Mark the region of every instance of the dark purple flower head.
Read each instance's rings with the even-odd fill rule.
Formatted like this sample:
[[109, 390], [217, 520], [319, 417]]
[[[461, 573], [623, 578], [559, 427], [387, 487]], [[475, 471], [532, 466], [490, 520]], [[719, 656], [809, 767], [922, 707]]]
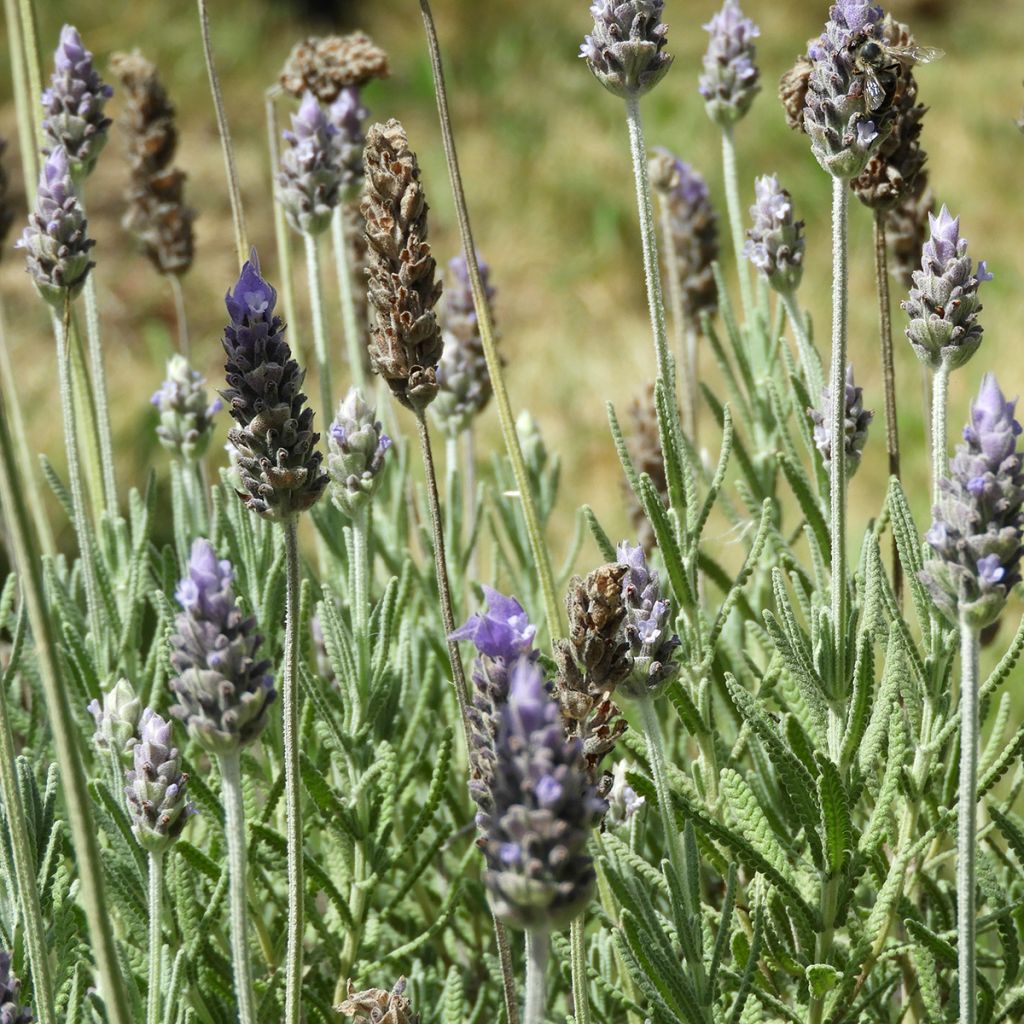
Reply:
[[580, 53], [597, 79], [614, 94], [623, 98], [638, 97], [651, 90], [667, 72], [674, 58], [663, 51], [667, 41], [667, 26], [660, 21], [664, 7], [664, 0], [595, 0], [589, 9], [594, 21], [593, 33], [585, 37]]
[[284, 208], [288, 221], [295, 230], [301, 233], [319, 234], [329, 226], [335, 207], [339, 204], [342, 173], [338, 128], [333, 124], [312, 92], [306, 92], [298, 112], [292, 115], [292, 130], [282, 133], [287, 145], [282, 154], [280, 168], [277, 178], [277, 198]]
[[923, 246], [920, 270], [912, 273], [913, 283], [908, 299], [901, 304], [911, 318], [906, 333], [919, 359], [934, 370], [944, 366], [950, 370], [963, 366], [980, 346], [983, 330], [977, 316], [982, 308], [978, 295], [979, 284], [992, 279], [984, 261], [980, 261], [976, 271], [967, 250], [967, 240], [960, 236], [960, 221], [943, 206], [937, 216], [929, 214], [930, 238]]
[[453, 640], [471, 640], [480, 654], [493, 658], [501, 658], [510, 663], [522, 655], [529, 655], [533, 650], [536, 628], [530, 621], [523, 607], [514, 597], [506, 596], [486, 585], [482, 585], [488, 611], [472, 615], [465, 624], [450, 635]]
[[804, 221], [795, 220], [790, 193], [782, 188], [776, 176], [767, 175], [757, 179], [755, 183], [756, 202], [750, 209], [753, 225], [748, 231], [744, 251], [747, 257], [765, 276], [774, 289], [783, 293], [793, 292], [799, 284], [802, 276], [805, 241], [802, 234]]
[[392, 445], [392, 440], [383, 431], [374, 408], [368, 405], [357, 388], [352, 388], [340, 404], [335, 418], [328, 431], [328, 449], [327, 470], [331, 481], [330, 491], [332, 502], [351, 519], [365, 509], [380, 485], [386, 454]]
[[41, 95], [44, 112], [42, 131], [50, 147], [62, 147], [67, 151], [72, 175], [78, 181], [90, 173], [107, 139], [110, 119], [103, 115], [103, 109], [112, 92], [110, 86], [104, 84], [92, 65], [92, 54], [86, 49], [76, 28], [66, 24], [61, 31], [60, 40], [54, 56], [54, 67], [50, 87]]
[[[873, 412], [864, 409], [862, 397], [863, 389], [855, 384], [853, 366], [848, 364], [846, 371], [845, 386], [845, 464], [847, 477], [852, 477], [859, 466], [863, 450], [866, 444], [869, 426], [873, 418]], [[815, 444], [822, 456], [823, 463], [826, 469], [830, 467], [832, 458], [831, 403], [831, 387], [825, 387], [822, 391], [821, 409], [807, 409], [814, 426], [813, 433]]]
[[1024, 473], [1017, 443], [1022, 427], [1015, 417], [1016, 400], [1007, 401], [992, 374], [987, 374], [971, 410], [971, 421], [964, 431], [964, 444], [958, 446], [949, 466], [950, 476], [940, 481], [940, 500], [933, 511], [934, 521], [926, 537], [936, 556], [927, 562], [921, 576], [939, 608], [954, 623], [961, 617], [980, 629], [997, 619], [1009, 593], [1020, 580], [1020, 562], [1024, 549]]
[[27, 1007], [21, 1004], [19, 996], [21, 987], [20, 980], [11, 973], [12, 954], [0, 948], [0, 1024], [32, 1024], [33, 1018]]
[[210, 753], [227, 754], [255, 740], [267, 725], [267, 709], [276, 697], [269, 662], [255, 658], [263, 638], [256, 633], [255, 619], [244, 616], [233, 591], [234, 572], [229, 561], [218, 559], [210, 542], [201, 538], [194, 542], [186, 576], [179, 582], [175, 595], [183, 610], [176, 618], [175, 633], [171, 639], [171, 662], [176, 675], [169, 684], [178, 701], [171, 713], [185, 722], [190, 736]]
[[703, 59], [704, 70], [699, 80], [699, 90], [710, 118], [722, 127], [729, 127], [746, 114], [760, 89], [759, 71], [755, 63], [756, 51], [754, 41], [761, 33], [753, 21], [744, 16], [737, 0], [725, 0], [721, 9], [703, 27], [710, 35], [708, 48]]

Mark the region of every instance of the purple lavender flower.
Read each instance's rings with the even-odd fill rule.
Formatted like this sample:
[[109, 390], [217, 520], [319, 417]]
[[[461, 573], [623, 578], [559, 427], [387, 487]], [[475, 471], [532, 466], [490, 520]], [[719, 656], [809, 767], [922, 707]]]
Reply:
[[669, 70], [673, 57], [663, 51], [667, 41], [667, 25], [660, 23], [664, 7], [664, 0], [595, 0], [589, 9], [594, 21], [593, 33], [586, 36], [579, 55], [586, 60], [594, 76], [614, 94], [623, 98], [637, 98], [650, 91]]
[[858, 60], [859, 48], [868, 42], [879, 42], [882, 38], [882, 8], [864, 0], [841, 0], [830, 8], [830, 17], [820, 38], [808, 51], [811, 67], [803, 113], [805, 130], [811, 140], [812, 151], [823, 168], [835, 177], [850, 180], [860, 174], [880, 142], [888, 135], [894, 115], [891, 95], [887, 93], [881, 102], [873, 101], [867, 92], [863, 69]]
[[6, 950], [0, 949], [0, 1024], [32, 1024], [34, 1019], [27, 1007], [20, 1003], [19, 997], [21, 982], [11, 972], [12, 954]]
[[949, 370], [961, 367], [969, 360], [981, 343], [983, 328], [977, 319], [982, 307], [977, 295], [980, 284], [992, 279], [984, 261], [979, 261], [976, 272], [967, 251], [968, 243], [959, 233], [959, 217], [953, 218], [944, 204], [938, 216], [929, 214], [931, 237], [924, 245], [920, 270], [913, 273], [913, 284], [908, 299], [901, 304], [911, 318], [906, 333], [919, 359], [934, 370], [944, 366]]
[[486, 783], [477, 820], [486, 864], [484, 881], [494, 914], [516, 928], [560, 929], [573, 919], [590, 899], [595, 876], [591, 858], [584, 853], [590, 830], [607, 809], [588, 778], [580, 741], [565, 739], [559, 705], [549, 692], [536, 661], [521, 657], [511, 669], [508, 699], [499, 709], [493, 752], [493, 770]]
[[334, 208], [339, 204], [342, 173], [337, 129], [330, 121], [314, 95], [307, 91], [297, 114], [292, 114], [292, 130], [282, 133], [287, 145], [282, 153], [280, 168], [277, 178], [277, 198], [283, 207], [290, 225], [299, 233], [320, 234], [330, 225]]
[[167, 376], [160, 389], [151, 397], [151, 403], [159, 410], [160, 422], [156, 429], [157, 437], [166, 449], [187, 462], [197, 462], [205, 453], [211, 439], [214, 415], [224, 407], [220, 398], [210, 402], [205, 388], [206, 380], [198, 371], [193, 370], [182, 355], [176, 354], [167, 361]]
[[380, 484], [385, 463], [385, 455], [392, 445], [392, 439], [383, 432], [380, 422], [376, 420], [375, 409], [367, 404], [358, 388], [351, 388], [340, 404], [335, 418], [328, 431], [328, 449], [327, 470], [331, 481], [330, 492], [333, 504], [352, 519], [366, 508]]
[[616, 763], [612, 772], [612, 784], [608, 794], [608, 812], [605, 819], [608, 826], [613, 828], [625, 826], [641, 809], [645, 803], [645, 798], [638, 796], [626, 780], [626, 773], [634, 768], [623, 759]]
[[41, 95], [44, 112], [41, 131], [53, 149], [61, 147], [67, 152], [71, 173], [75, 180], [81, 180], [91, 172], [107, 140], [110, 119], [103, 115], [103, 108], [113, 93], [111, 87], [104, 84], [92, 64], [93, 54], [86, 49], [77, 29], [66, 24], [61, 31], [59, 43], [54, 56], [54, 68], [50, 87]]
[[760, 35], [760, 30], [753, 21], [743, 15], [737, 0], [725, 0], [722, 7], [703, 28], [710, 34], [709, 44], [703, 60], [704, 71], [699, 80], [699, 91], [704, 100], [708, 116], [723, 128], [729, 127], [745, 116], [760, 89], [759, 71], [755, 63], [756, 49], [753, 41]]
[[86, 236], [87, 223], [82, 205], [75, 191], [66, 151], [58, 145], [48, 156], [41, 170], [34, 211], [30, 214], [27, 226], [14, 247], [26, 250], [26, 271], [31, 274], [42, 297], [53, 306], [62, 307], [66, 299], [73, 300], [81, 291], [89, 271], [95, 264], [89, 257], [89, 251], [95, 243]]
[[674, 661], [675, 650], [680, 646], [679, 637], [671, 630], [672, 614], [669, 600], [662, 598], [657, 572], [649, 568], [642, 546], [623, 541], [618, 545], [616, 553], [620, 563], [627, 568], [621, 583], [622, 603], [625, 610], [622, 632], [629, 649], [630, 665], [629, 675], [619, 684], [618, 691], [635, 699], [657, 698], [678, 673], [678, 666]]
[[750, 209], [752, 227], [748, 230], [744, 253], [753, 265], [764, 274], [770, 285], [776, 290], [787, 295], [798, 287], [802, 276], [805, 241], [802, 234], [804, 222], [795, 220], [790, 193], [781, 187], [775, 175], [765, 175], [755, 181], [756, 202]]
[[[855, 385], [852, 365], [847, 365], [845, 380], [845, 427], [846, 473], [851, 478], [859, 466], [862, 453], [866, 443], [869, 425], [873, 418], [873, 412], [863, 409], [862, 388]], [[821, 409], [808, 409], [808, 414], [814, 425], [813, 435], [816, 446], [821, 454], [826, 470], [831, 466], [832, 440], [830, 419], [831, 397], [831, 387], [822, 389]]]
[[174, 595], [183, 609], [176, 619], [176, 632], [171, 638], [171, 663], [176, 673], [169, 685], [178, 702], [170, 712], [185, 722], [191, 738], [212, 754], [228, 754], [255, 740], [267, 725], [267, 709], [276, 697], [269, 661], [255, 659], [262, 641], [253, 618], [244, 616], [233, 591], [234, 572], [228, 560], [218, 560], [210, 542], [200, 538], [193, 543], [187, 574], [179, 583]]
[[112, 689], [103, 693], [102, 701], [95, 699], [86, 707], [96, 723], [93, 741], [97, 749], [106, 752], [112, 752], [121, 758], [130, 757], [135, 741], [138, 723], [141, 711], [141, 701], [127, 679], [121, 677]]
[[178, 749], [172, 746], [172, 725], [149, 708], [145, 708], [139, 723], [139, 738], [133, 749], [134, 769], [125, 772], [125, 794], [135, 837], [143, 848], [150, 852], [162, 852], [178, 837], [195, 809], [186, 799], [187, 775], [181, 771], [181, 759]]
[[481, 585], [487, 604], [487, 612], [473, 614], [464, 625], [450, 634], [450, 639], [458, 641], [469, 640], [473, 642], [479, 653], [490, 658], [501, 658], [510, 663], [521, 656], [532, 653], [536, 630], [522, 606], [514, 597], [506, 596], [486, 585]]
[[[437, 370], [438, 394], [431, 408], [432, 412], [450, 436], [456, 436], [470, 427], [473, 421], [486, 407], [493, 393], [477, 319], [466, 259], [460, 255], [450, 260], [441, 319], [444, 348]], [[488, 305], [493, 302], [495, 290], [489, 283], [489, 267], [478, 258], [478, 265]]]
[[319, 499], [329, 479], [320, 470], [323, 454], [315, 449], [321, 435], [312, 431], [313, 411], [304, 405], [307, 399], [301, 389], [305, 374], [292, 358], [282, 319], [274, 314], [276, 290], [260, 276], [258, 257], [254, 248], [233, 290], [228, 291], [225, 301], [231, 322], [226, 326], [222, 343], [227, 357], [225, 368], [227, 387], [221, 394], [238, 426], [229, 431], [229, 439], [238, 451], [238, 470], [244, 489], [238, 493], [249, 509], [266, 519], [283, 521], [311, 507]]
[[365, 127], [370, 111], [362, 104], [361, 87], [353, 85], [342, 88], [337, 98], [329, 108], [329, 120], [337, 132], [336, 147], [341, 176], [340, 185], [342, 201], [347, 201], [359, 196], [365, 177], [363, 162], [363, 152], [366, 140]]
[[997, 619], [1011, 590], [1021, 581], [1020, 562], [1024, 549], [1024, 473], [1017, 440], [1022, 428], [1015, 416], [1016, 400], [1007, 401], [992, 374], [986, 374], [971, 410], [971, 421], [963, 432], [964, 440], [949, 463], [950, 476], [939, 481], [940, 498], [933, 512], [934, 521], [926, 537], [936, 556], [927, 562], [921, 577], [939, 608], [954, 623], [961, 617], [977, 628], [983, 628]]

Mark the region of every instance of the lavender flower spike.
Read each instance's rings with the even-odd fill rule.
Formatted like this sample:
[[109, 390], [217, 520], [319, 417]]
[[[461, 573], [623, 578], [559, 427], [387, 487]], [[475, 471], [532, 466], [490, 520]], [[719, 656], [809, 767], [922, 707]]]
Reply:
[[919, 359], [935, 371], [943, 366], [950, 370], [962, 367], [981, 344], [983, 329], [977, 319], [982, 307], [977, 295], [980, 284], [992, 279], [984, 261], [979, 261], [976, 272], [967, 251], [967, 241], [959, 235], [959, 217], [953, 218], [944, 204], [938, 216], [929, 214], [930, 238], [922, 250], [921, 270], [912, 273], [913, 283], [908, 300], [901, 305], [911, 318], [906, 333]]
[[156, 429], [159, 440], [166, 449], [187, 462], [197, 462], [205, 453], [211, 439], [214, 415], [224, 407], [220, 398], [209, 403], [204, 377], [190, 367], [187, 360], [179, 353], [168, 359], [166, 379], [150, 400], [160, 413], [160, 422]]
[[1016, 400], [1007, 401], [992, 374], [986, 374], [971, 410], [971, 423], [963, 430], [964, 444], [959, 445], [949, 465], [949, 477], [939, 481], [940, 498], [933, 512], [934, 522], [926, 537], [936, 556], [925, 564], [921, 577], [940, 610], [954, 623], [962, 616], [975, 628], [983, 628], [998, 619], [1010, 591], [1021, 581], [1020, 564], [1024, 549], [1024, 472], [1017, 440], [1023, 429], [1015, 417]]
[[[866, 444], [869, 425], [873, 418], [873, 412], [863, 408], [862, 388], [855, 385], [852, 364], [846, 367], [845, 402], [845, 439], [847, 476], [851, 478], [859, 466], [862, 452]], [[813, 436], [816, 446], [820, 452], [826, 469], [831, 466], [832, 440], [828, 413], [831, 399], [831, 388], [827, 387], [822, 390], [821, 410], [809, 409], [808, 414], [814, 424]]]
[[73, 299], [79, 294], [94, 263], [89, 257], [89, 251], [95, 243], [86, 236], [87, 223], [82, 205], [75, 191], [66, 151], [58, 145], [48, 156], [41, 170], [34, 211], [30, 214], [27, 226], [14, 246], [25, 250], [27, 269], [42, 297], [53, 306], [62, 307], [66, 299]]
[[586, 60], [593, 74], [610, 91], [621, 98], [635, 99], [650, 91], [668, 71], [674, 57], [663, 51], [667, 41], [667, 25], [661, 23], [665, 0], [595, 0], [589, 9], [594, 21], [593, 33], [586, 36], [579, 55]]
[[779, 293], [788, 294], [796, 290], [802, 277], [805, 242], [802, 234], [804, 222], [795, 220], [790, 193], [781, 187], [776, 176], [767, 175], [757, 179], [755, 183], [756, 202], [750, 209], [752, 227], [748, 230], [744, 253], [753, 265], [764, 274], [770, 285]]
[[93, 741], [97, 749], [106, 752], [113, 752], [123, 759], [130, 758], [136, 739], [137, 726], [142, 709], [140, 699], [127, 679], [121, 677], [112, 689], [102, 694], [102, 701], [95, 699], [86, 707], [96, 723]]
[[133, 749], [134, 768], [125, 773], [125, 795], [133, 825], [132, 830], [140, 845], [149, 852], [162, 852], [180, 835], [188, 819], [196, 810], [185, 798], [188, 775], [182, 772], [180, 753], [172, 744], [172, 726], [150, 708], [145, 708], [139, 724], [139, 739]]
[[591, 897], [595, 875], [591, 858], [585, 852], [590, 830], [607, 809], [588, 778], [580, 741], [565, 739], [559, 705], [549, 693], [536, 661], [521, 659], [512, 667], [508, 700], [500, 709], [493, 754], [494, 766], [477, 820], [486, 864], [484, 882], [494, 914], [512, 926], [523, 929], [561, 929], [574, 918]]
[[212, 754], [228, 754], [255, 740], [267, 725], [267, 709], [276, 697], [269, 661], [256, 659], [263, 638], [256, 633], [255, 619], [245, 616], [235, 597], [233, 586], [234, 572], [228, 560], [218, 560], [210, 542], [200, 538], [193, 543], [187, 574], [179, 583], [175, 595], [183, 611], [177, 615], [172, 643], [171, 663], [176, 674], [169, 684], [178, 701], [170, 713], [184, 721], [191, 737]]
[[0, 1024], [32, 1024], [34, 1019], [27, 1007], [20, 1003], [19, 996], [21, 985], [20, 981], [11, 972], [12, 954], [6, 950], [0, 949]]
[[104, 84], [92, 65], [93, 54], [86, 49], [77, 29], [66, 24], [61, 31], [59, 43], [54, 56], [54, 69], [50, 86], [42, 95], [43, 114], [42, 129], [45, 138], [52, 148], [63, 147], [67, 153], [72, 176], [78, 182], [91, 172], [107, 140], [110, 119], [103, 115], [103, 108], [113, 93], [111, 87]]
[[305, 374], [293, 359], [281, 317], [274, 315], [277, 291], [260, 276], [258, 257], [254, 248], [233, 290], [229, 290], [225, 299], [230, 321], [224, 332], [226, 390], [221, 393], [237, 426], [229, 431], [229, 440], [238, 452], [238, 471], [243, 486], [239, 496], [250, 510], [269, 520], [282, 521], [310, 508], [320, 497], [329, 479], [320, 470], [323, 454], [315, 449], [321, 435], [312, 431], [313, 411], [306, 406], [306, 396], [301, 390]]
[[649, 567], [642, 547], [623, 541], [617, 547], [617, 557], [627, 570], [622, 578], [622, 601], [625, 611], [622, 632], [629, 649], [631, 664], [630, 673], [617, 689], [619, 693], [635, 699], [656, 698], [677, 675], [679, 668], [674, 659], [675, 651], [680, 645], [679, 637], [671, 631], [672, 613], [669, 601], [661, 597], [658, 574]]
[[537, 630], [520, 603], [514, 597], [506, 596], [486, 585], [481, 585], [488, 606], [486, 612], [473, 614], [465, 624], [450, 634], [449, 639], [458, 641], [469, 640], [473, 642], [479, 653], [490, 658], [502, 658], [509, 662], [531, 653]]
[[327, 470], [331, 481], [330, 492], [333, 503], [351, 519], [366, 508], [380, 484], [385, 463], [385, 456], [392, 444], [391, 438], [383, 432], [375, 410], [365, 402], [359, 389], [352, 387], [340, 404], [335, 418], [328, 431], [328, 449]]
[[755, 63], [756, 49], [753, 41], [761, 34], [755, 22], [744, 16], [737, 0], [725, 0], [721, 9], [703, 27], [710, 35], [708, 48], [703, 59], [704, 71], [699, 80], [699, 91], [704, 100], [708, 115], [715, 123], [724, 128], [731, 126], [745, 116], [760, 89], [759, 71]]
[[320, 234], [330, 225], [333, 212], [339, 201], [342, 175], [337, 128], [332, 124], [312, 92], [306, 92], [297, 114], [292, 114], [292, 130], [283, 133], [287, 146], [281, 156], [280, 170], [277, 176], [277, 198], [284, 208], [289, 224], [299, 233]]
[[357, 198], [361, 191], [365, 177], [363, 154], [366, 140], [365, 127], [370, 112], [362, 103], [360, 86], [350, 85], [341, 89], [336, 100], [330, 105], [328, 114], [331, 124], [337, 130], [336, 148], [340, 173], [340, 199], [347, 202]]

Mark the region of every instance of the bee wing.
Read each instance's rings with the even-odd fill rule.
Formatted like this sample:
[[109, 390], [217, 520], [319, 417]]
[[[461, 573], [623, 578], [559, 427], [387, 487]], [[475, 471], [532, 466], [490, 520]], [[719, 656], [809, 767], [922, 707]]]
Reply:
[[886, 100], [886, 93], [884, 88], [875, 75], [871, 74], [867, 74], [864, 78], [865, 89], [867, 93], [870, 103], [870, 109], [875, 110], [884, 105]]
[[945, 51], [936, 47], [915, 45], [894, 49], [896, 56], [919, 64], [927, 64], [940, 59], [945, 55]]

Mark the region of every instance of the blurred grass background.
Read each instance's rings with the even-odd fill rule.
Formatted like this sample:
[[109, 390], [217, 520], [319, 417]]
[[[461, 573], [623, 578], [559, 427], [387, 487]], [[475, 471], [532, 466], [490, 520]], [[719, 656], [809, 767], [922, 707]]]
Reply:
[[[492, 266], [513, 406], [530, 408], [563, 461], [563, 500], [551, 534], [559, 550], [567, 544], [576, 505], [589, 501], [614, 537], [628, 531], [604, 406], [610, 398], [623, 410], [653, 376], [654, 358], [647, 320], [623, 105], [597, 85], [575, 53], [589, 25], [586, 0], [436, 0], [434, 5], [447, 63], [455, 124], [479, 249]], [[996, 277], [984, 290], [986, 340], [971, 364], [952, 378], [950, 430], [958, 430], [982, 372], [994, 368], [1011, 395], [1024, 390], [1020, 337], [1024, 309], [1021, 174], [1024, 141], [1013, 123], [1024, 99], [1024, 5], [989, 1], [892, 3], [892, 13], [910, 22], [920, 41], [946, 50], [943, 61], [919, 70], [921, 99], [930, 106], [923, 135], [936, 194], [959, 215], [974, 258], [986, 258]], [[391, 53], [393, 76], [368, 88], [365, 99], [376, 118], [400, 117], [420, 158], [432, 213], [432, 240], [439, 263], [456, 253], [458, 245], [416, 0], [292, 4], [274, 0], [210, 4], [216, 57], [240, 171], [249, 231], [271, 280], [277, 279], [263, 101], [293, 43], [304, 35], [365, 29]], [[104, 74], [110, 52], [138, 47], [157, 64], [178, 110], [181, 139], [178, 162], [190, 174], [186, 198], [198, 209], [196, 266], [184, 279], [196, 363], [217, 386], [221, 370], [222, 298], [236, 271], [227, 197], [194, 4], [135, 0], [48, 0], [36, 3], [45, 77], [62, 22], [77, 24]], [[127, 171], [117, 126], [89, 186], [89, 213], [117, 438], [119, 484], [140, 483], [151, 464], [164, 471], [167, 457], [155, 440], [149, 396], [159, 383], [175, 329], [171, 293], [119, 226]], [[779, 77], [820, 29], [829, 5], [815, 0], [744, 0], [744, 9], [762, 28], [758, 55], [765, 88], [737, 133], [743, 205], [752, 202], [754, 176], [777, 171], [807, 223], [807, 271], [799, 299], [813, 316], [821, 351], [827, 349], [830, 285], [829, 184], [804, 139], [788, 130], [774, 90]], [[706, 117], [695, 87], [707, 35], [701, 30], [716, 0], [666, 0], [674, 68], [644, 105], [649, 144], [668, 146], [707, 175], [725, 228], [718, 131]], [[8, 335], [35, 444], [62, 465], [58, 403], [47, 315], [9, 244], [0, 268]], [[886, 474], [869, 211], [852, 201], [850, 353], [876, 418], [873, 439], [852, 489], [855, 532], [880, 506]], [[921, 524], [928, 514], [920, 368], [903, 337], [899, 285], [893, 285], [904, 466]], [[7, 45], [0, 56], [0, 132], [12, 141], [6, 159], [12, 180], [20, 175]], [[300, 315], [292, 336], [309, 343], [300, 244], [295, 244]], [[326, 296], [335, 353], [343, 350], [337, 303], [329, 283]], [[493, 408], [484, 417], [480, 453], [500, 444]], [[723, 261], [733, 281], [731, 249], [723, 236]], [[107, 110], [116, 118], [120, 105], [116, 95]], [[715, 381], [706, 357], [702, 377]]]

